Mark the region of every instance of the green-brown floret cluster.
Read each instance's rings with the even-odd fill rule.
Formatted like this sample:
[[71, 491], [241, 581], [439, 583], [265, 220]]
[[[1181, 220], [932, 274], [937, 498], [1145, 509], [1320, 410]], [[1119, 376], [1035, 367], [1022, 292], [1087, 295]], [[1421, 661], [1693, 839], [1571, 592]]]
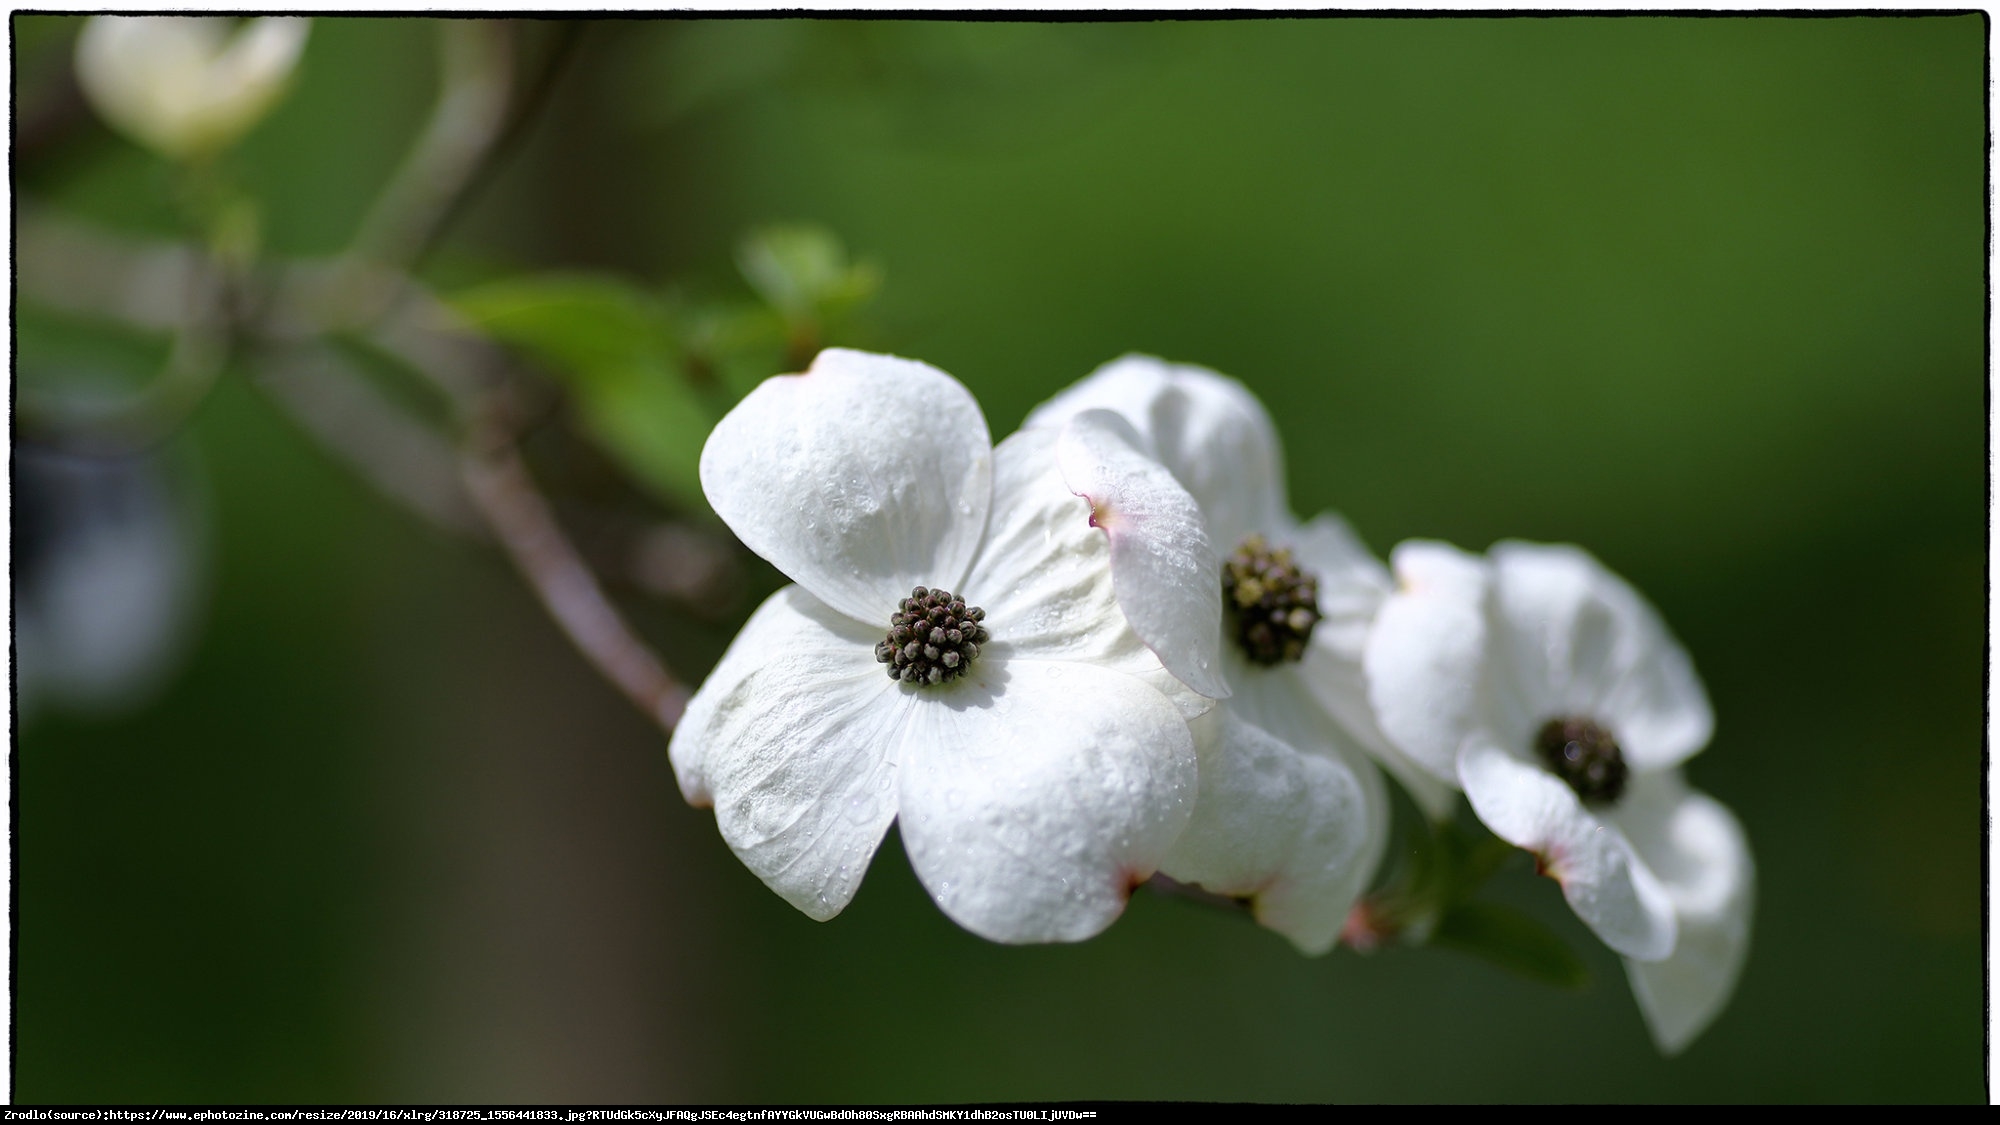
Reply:
[[1321, 617], [1316, 604], [1317, 579], [1299, 570], [1288, 549], [1271, 549], [1260, 535], [1245, 539], [1225, 562], [1222, 578], [1225, 605], [1241, 649], [1250, 661], [1266, 666], [1302, 660], [1313, 629]]

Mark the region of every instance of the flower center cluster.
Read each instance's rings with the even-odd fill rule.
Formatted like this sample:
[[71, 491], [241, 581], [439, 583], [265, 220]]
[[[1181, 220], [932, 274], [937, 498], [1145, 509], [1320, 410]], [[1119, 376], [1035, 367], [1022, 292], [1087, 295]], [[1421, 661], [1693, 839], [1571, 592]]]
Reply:
[[1262, 537], [1254, 534], [1242, 542], [1224, 564], [1222, 579], [1225, 609], [1242, 650], [1251, 661], [1263, 665], [1302, 660], [1313, 629], [1321, 618], [1316, 604], [1317, 578], [1298, 569], [1288, 549], [1271, 549]]
[[917, 586], [910, 597], [902, 599], [892, 617], [888, 636], [874, 648], [877, 661], [886, 664], [890, 678], [918, 686], [946, 683], [963, 673], [978, 657], [981, 645], [989, 640], [989, 634], [982, 624], [985, 610], [968, 606], [963, 600], [948, 591]]
[[1586, 802], [1599, 803], [1615, 802], [1625, 790], [1629, 771], [1618, 743], [1608, 731], [1590, 720], [1572, 717], [1551, 719], [1541, 727], [1535, 738], [1535, 748], [1545, 764]]

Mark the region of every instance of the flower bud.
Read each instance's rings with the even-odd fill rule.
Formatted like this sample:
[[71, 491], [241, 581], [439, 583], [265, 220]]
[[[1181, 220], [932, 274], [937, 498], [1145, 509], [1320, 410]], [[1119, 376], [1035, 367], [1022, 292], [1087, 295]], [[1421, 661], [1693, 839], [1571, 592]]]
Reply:
[[109, 124], [138, 143], [172, 159], [186, 160], [212, 154], [234, 143], [267, 113], [283, 93], [301, 55], [311, 24], [305, 18], [260, 18], [237, 25], [221, 17], [133, 17], [99, 16], [89, 19], [77, 42], [76, 62], [79, 84], [90, 103]]

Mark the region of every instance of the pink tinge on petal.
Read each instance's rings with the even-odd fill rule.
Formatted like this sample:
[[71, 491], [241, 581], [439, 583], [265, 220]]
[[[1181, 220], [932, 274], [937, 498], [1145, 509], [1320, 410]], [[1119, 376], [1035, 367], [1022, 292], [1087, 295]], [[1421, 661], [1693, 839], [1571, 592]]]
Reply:
[[1536, 854], [1539, 871], [1557, 880], [1574, 912], [1615, 951], [1637, 960], [1656, 961], [1672, 953], [1676, 939], [1674, 908], [1659, 880], [1645, 866], [1622, 833], [1584, 806], [1566, 784], [1539, 766], [1516, 757], [1493, 745], [1476, 739], [1469, 742], [1460, 756], [1460, 775], [1468, 800], [1483, 823], [1500, 838]]
[[1138, 437], [1123, 418], [1102, 409], [1081, 412], [1063, 428], [1056, 444], [1058, 466], [1069, 490], [1089, 503], [1089, 522], [1109, 536], [1113, 584], [1118, 604], [1134, 631], [1177, 679], [1211, 699], [1227, 697], [1231, 691], [1221, 674], [1219, 654], [1221, 610], [1220, 564], [1194, 499], [1164, 467], [1141, 452]]
[[1151, 356], [1128, 355], [1105, 365], [1032, 412], [1023, 427], [1059, 427], [1089, 409], [1109, 409], [1134, 426], [1141, 450], [1167, 468], [1201, 506], [1212, 539], [1225, 548], [1282, 519], [1287, 508], [1277, 433], [1261, 404], [1240, 382], [1201, 367], [1169, 363]]

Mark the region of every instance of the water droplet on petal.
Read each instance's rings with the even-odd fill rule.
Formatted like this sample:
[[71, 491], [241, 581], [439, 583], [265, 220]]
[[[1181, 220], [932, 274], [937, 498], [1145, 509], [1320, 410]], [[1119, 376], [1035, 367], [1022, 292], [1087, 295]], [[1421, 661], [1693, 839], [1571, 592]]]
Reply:
[[858, 825], [866, 824], [875, 815], [876, 803], [872, 796], [859, 795], [849, 799], [846, 806], [846, 816], [852, 822]]

